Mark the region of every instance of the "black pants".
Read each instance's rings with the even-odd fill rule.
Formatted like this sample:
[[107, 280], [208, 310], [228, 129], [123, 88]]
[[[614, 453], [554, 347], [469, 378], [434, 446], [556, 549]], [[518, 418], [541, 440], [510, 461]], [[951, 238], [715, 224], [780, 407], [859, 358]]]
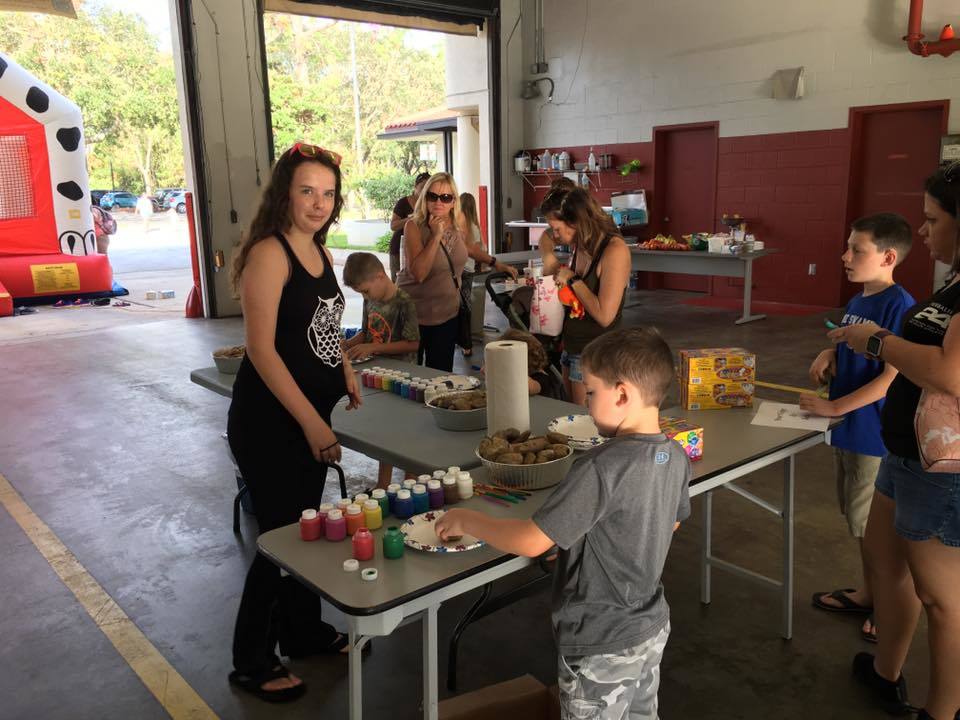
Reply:
[[[282, 655], [306, 655], [331, 645], [337, 639], [337, 630], [321, 620], [321, 599], [292, 577], [281, 577], [279, 567], [257, 552], [247, 575], [237, 616], [233, 642], [233, 660], [235, 669], [246, 674], [255, 674], [279, 665], [275, 650], [278, 643]], [[304, 508], [320, 505], [327, 466], [314, 461], [300, 427], [291, 419], [282, 423], [246, 422], [245, 413], [236, 413], [232, 407], [227, 429], [230, 446], [252, 498], [260, 533], [296, 522]], [[329, 413], [324, 419], [329, 423]]]
[[439, 325], [419, 325], [420, 341], [418, 352], [418, 364], [423, 364], [431, 368], [448, 372], [452, 371], [458, 328], [458, 315]]

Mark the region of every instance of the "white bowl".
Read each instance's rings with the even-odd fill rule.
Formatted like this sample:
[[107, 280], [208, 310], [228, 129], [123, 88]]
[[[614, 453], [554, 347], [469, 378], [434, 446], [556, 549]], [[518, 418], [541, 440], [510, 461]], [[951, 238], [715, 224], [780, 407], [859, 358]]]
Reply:
[[243, 359], [243, 356], [235, 357], [221, 357], [214, 355], [213, 358], [216, 366], [219, 372], [225, 374], [237, 374]]
[[487, 428], [487, 411], [486, 407], [470, 410], [453, 410], [436, 407], [433, 403], [441, 397], [464, 395], [462, 392], [436, 394], [430, 401], [425, 403], [430, 409], [437, 426], [442, 429], [453, 431], [473, 431]]
[[572, 449], [565, 457], [543, 463], [528, 465], [517, 465], [500, 463], [488, 460], [480, 456], [479, 451], [474, 451], [487, 471], [489, 479], [503, 486], [527, 490], [537, 490], [558, 485], [567, 474], [574, 460], [574, 453]]

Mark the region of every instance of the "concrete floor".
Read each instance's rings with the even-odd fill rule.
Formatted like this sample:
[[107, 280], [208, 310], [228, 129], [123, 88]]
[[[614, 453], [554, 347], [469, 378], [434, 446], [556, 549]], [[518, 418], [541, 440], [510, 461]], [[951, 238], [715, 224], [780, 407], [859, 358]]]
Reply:
[[[79, 330], [0, 336], [0, 472], [212, 709], [223, 718], [346, 717], [346, 662], [338, 657], [292, 663], [292, 667], [311, 685], [307, 697], [291, 706], [272, 707], [233, 691], [227, 682], [232, 627], [244, 575], [254, 549], [255, 524], [245, 516], [242, 539], [232, 535], [230, 515], [235, 479], [221, 439], [228, 401], [189, 382], [189, 370], [210, 364], [210, 350], [242, 340], [241, 320], [208, 321], [146, 313]], [[715, 571], [713, 604], [704, 608], [698, 601], [700, 502], [676, 536], [664, 578], [672, 610], [673, 631], [664, 662], [660, 699], [663, 718], [878, 718], [849, 677], [851, 656], [868, 646], [859, 639], [859, 618], [824, 614], [809, 607], [811, 592], [858, 584], [859, 559], [836, 508], [830, 451], [822, 446], [804, 453], [797, 460], [795, 637], [790, 643], [779, 639], [779, 601], [776, 593]], [[0, 509], [0, 719], [162, 718], [167, 714], [105, 638], [9, 515]], [[773, 317], [741, 327], [733, 324], [735, 313], [683, 305], [684, 293], [631, 292], [626, 319], [658, 325], [674, 348], [738, 344], [758, 351], [761, 379], [805, 386], [807, 365], [824, 343], [822, 316]], [[460, 656], [461, 690], [469, 690], [529, 672], [550, 685], [556, 678], [546, 592], [477, 622], [465, 635]], [[420, 698], [420, 628], [415, 624], [377, 642], [365, 665], [367, 718], [418, 718]], [[780, 571], [780, 541], [776, 519], [728, 492], [715, 497], [714, 552], [770, 575]], [[906, 669], [915, 702], [926, 694], [926, 630], [921, 626]], [[742, 485], [771, 501], [779, 502], [780, 466], [753, 475]], [[375, 474], [375, 462], [347, 451], [343, 462], [352, 488], [364, 487]], [[441, 668], [452, 628], [475, 594], [444, 605], [440, 612]], [[0, 324], [29, 322], [27, 317], [3, 319]]]

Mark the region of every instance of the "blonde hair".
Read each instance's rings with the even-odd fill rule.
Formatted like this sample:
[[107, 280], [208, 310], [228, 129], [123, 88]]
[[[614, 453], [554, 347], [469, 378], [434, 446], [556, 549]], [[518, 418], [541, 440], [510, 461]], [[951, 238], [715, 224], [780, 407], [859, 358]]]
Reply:
[[429, 221], [426, 196], [435, 184], [445, 183], [450, 186], [454, 201], [449, 212], [451, 226], [457, 229], [461, 211], [460, 200], [456, 184], [452, 176], [445, 172], [439, 172], [430, 176], [423, 188], [417, 200], [412, 217], [413, 221], [422, 229], [426, 227]]

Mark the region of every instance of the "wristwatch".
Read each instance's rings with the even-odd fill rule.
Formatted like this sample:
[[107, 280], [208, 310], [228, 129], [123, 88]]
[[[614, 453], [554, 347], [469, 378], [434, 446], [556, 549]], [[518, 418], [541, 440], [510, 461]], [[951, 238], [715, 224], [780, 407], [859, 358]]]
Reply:
[[569, 278], [567, 282], [567, 286], [571, 286], [578, 281], [583, 281], [583, 277], [578, 274], [574, 274]]
[[866, 347], [864, 354], [867, 358], [874, 360], [881, 360], [880, 356], [882, 352], [884, 338], [894, 333], [888, 330], [881, 330], [871, 335], [867, 340]]

